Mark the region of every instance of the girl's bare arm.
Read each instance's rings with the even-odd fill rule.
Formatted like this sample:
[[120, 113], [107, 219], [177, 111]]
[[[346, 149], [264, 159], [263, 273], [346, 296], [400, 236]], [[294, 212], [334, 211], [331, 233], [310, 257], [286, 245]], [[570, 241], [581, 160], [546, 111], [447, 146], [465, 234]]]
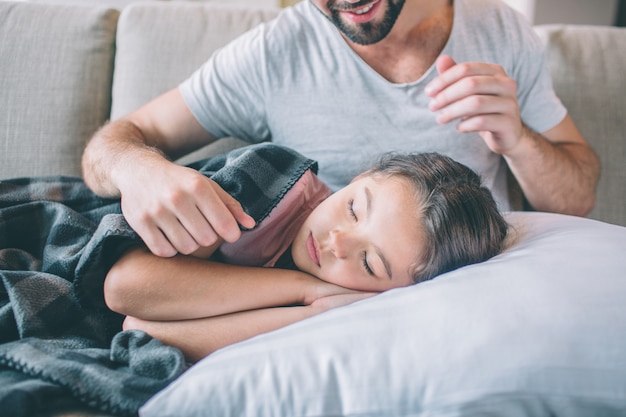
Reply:
[[109, 271], [104, 284], [105, 301], [112, 310], [128, 316], [151, 321], [199, 319], [243, 311], [290, 305], [308, 305], [321, 298], [338, 294], [350, 294], [356, 292], [320, 280], [308, 274], [296, 271], [256, 267], [245, 267], [209, 261], [190, 256], [178, 255], [169, 259], [155, 256], [145, 248], [129, 250]]
[[169, 321], [153, 321], [143, 320], [132, 317], [127, 317], [124, 323], [124, 330], [135, 329], [142, 330], [166, 344], [179, 348], [185, 355], [187, 360], [195, 362], [220, 348], [285, 326], [312, 316], [333, 308], [348, 304], [375, 295], [372, 293], [353, 293], [355, 294], [336, 295], [322, 298], [310, 305], [301, 306], [269, 308], [235, 313], [212, 317], [189, 320]]

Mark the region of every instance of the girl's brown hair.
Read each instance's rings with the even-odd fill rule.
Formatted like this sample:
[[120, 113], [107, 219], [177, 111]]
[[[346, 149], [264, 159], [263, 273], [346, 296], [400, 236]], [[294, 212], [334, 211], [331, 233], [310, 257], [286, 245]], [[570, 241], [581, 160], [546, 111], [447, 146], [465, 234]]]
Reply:
[[427, 241], [414, 273], [414, 283], [420, 282], [463, 266], [484, 261], [500, 253], [503, 249], [508, 229], [508, 225], [498, 208], [489, 189], [483, 186], [479, 175], [466, 166], [450, 158], [437, 153], [417, 153], [413, 154], [385, 154], [367, 174], [399, 177], [407, 179], [414, 187], [419, 208], [418, 216], [421, 220]]

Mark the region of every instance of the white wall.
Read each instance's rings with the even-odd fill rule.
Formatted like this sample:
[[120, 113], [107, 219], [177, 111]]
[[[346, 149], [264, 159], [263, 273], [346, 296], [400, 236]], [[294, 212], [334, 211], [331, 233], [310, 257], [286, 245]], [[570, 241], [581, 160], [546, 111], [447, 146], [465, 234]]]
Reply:
[[537, 24], [563, 23], [572, 24], [605, 25], [612, 25], [614, 22], [618, 4], [618, 0], [503, 0], [508, 4], [517, 9], [527, 16], [532, 23]]
[[[604, 25], [613, 25], [615, 18], [618, 4], [618, 0], [503, 0], [508, 4], [520, 11], [534, 24], [564, 23], [575, 24]], [[160, 0], [164, 1], [210, 1], [235, 4], [262, 6], [260, 7], [284, 6], [295, 4], [299, 0]], [[84, 2], [101, 3], [121, 7], [135, 1], [147, 1], [145, 0], [10, 0], [14, 1], [23, 1], [53, 3], [80, 3]]]
[[598, 25], [612, 25], [614, 22], [618, 4], [618, 0], [541, 0], [537, 2], [535, 9], [535, 24], [554, 23], [568, 23]]
[[535, 12], [535, 0], [503, 0], [508, 4], [519, 11], [524, 15], [533, 23]]
[[94, 4], [94, 3], [101, 4], [113, 7], [121, 8], [131, 3], [141, 1], [185, 1], [196, 2], [207, 1], [240, 5], [253, 5], [259, 7], [275, 7], [284, 5], [283, 3], [287, 4], [285, 0], [208, 0], [0, 0], [1, 1], [17, 1], [39, 3], [73, 4], [89, 3]]

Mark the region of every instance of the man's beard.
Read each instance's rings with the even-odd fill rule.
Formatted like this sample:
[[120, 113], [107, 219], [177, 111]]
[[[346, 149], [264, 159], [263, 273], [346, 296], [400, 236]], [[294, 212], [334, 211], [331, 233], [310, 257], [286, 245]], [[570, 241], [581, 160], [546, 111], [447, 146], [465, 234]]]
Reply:
[[331, 14], [330, 19], [337, 28], [350, 40], [355, 43], [362, 45], [369, 45], [377, 43], [386, 37], [392, 29], [404, 5], [405, 0], [389, 0], [388, 7], [381, 21], [373, 22], [369, 22], [361, 24], [355, 24], [342, 20], [339, 11], [331, 7], [334, 1], [330, 0], [328, 6]]

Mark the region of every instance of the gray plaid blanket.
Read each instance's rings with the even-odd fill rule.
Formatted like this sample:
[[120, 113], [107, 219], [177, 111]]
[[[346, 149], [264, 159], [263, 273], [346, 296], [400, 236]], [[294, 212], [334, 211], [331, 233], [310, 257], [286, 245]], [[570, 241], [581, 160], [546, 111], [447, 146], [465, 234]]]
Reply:
[[[100, 198], [91, 192], [80, 179], [67, 177], [15, 178], [0, 182], [0, 362], [0, 416], [30, 416], [59, 405], [84, 405], [117, 415], [135, 415], [144, 402], [182, 373], [187, 365], [179, 350], [164, 345], [142, 332], [121, 330], [122, 317], [108, 310], [104, 304], [102, 286], [107, 270], [129, 246], [140, 244], [140, 240], [121, 215], [119, 201]], [[210, 177], [241, 202], [245, 210], [259, 223], [307, 169], [317, 170], [315, 162], [288, 149], [269, 144], [261, 144], [237, 150], [192, 166]]]

